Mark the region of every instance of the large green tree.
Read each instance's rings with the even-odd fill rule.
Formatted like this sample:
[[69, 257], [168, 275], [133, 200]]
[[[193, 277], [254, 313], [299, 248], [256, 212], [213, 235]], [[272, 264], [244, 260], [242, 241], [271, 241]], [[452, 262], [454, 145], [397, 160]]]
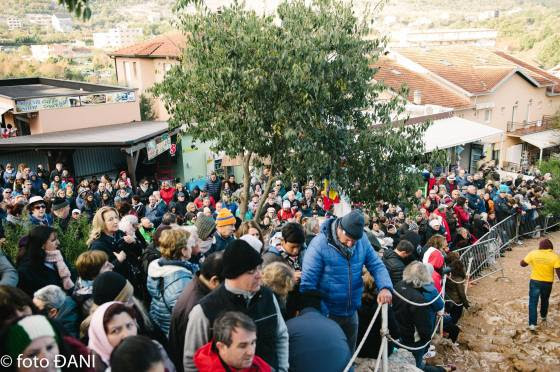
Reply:
[[[384, 40], [368, 40], [369, 31], [366, 21], [360, 22], [349, 5], [334, 0], [315, 0], [311, 4], [296, 0], [278, 6], [277, 17], [263, 16], [247, 10], [237, 2], [214, 14], [200, 5], [195, 13], [179, 12], [179, 22], [187, 40], [180, 64], [170, 69], [163, 82], [154, 86], [154, 92], [162, 97], [171, 116], [170, 125], [174, 127], [185, 125], [187, 133], [198, 141], [212, 141], [214, 150], [224, 151], [229, 157], [243, 154], [244, 176], [241, 210], [243, 216], [247, 206], [250, 162], [264, 159], [269, 163], [273, 174], [288, 179], [327, 178], [359, 201], [371, 202], [385, 196], [384, 190], [402, 189], [403, 185], [416, 175], [404, 169], [423, 151], [422, 134], [426, 125], [396, 127], [391, 124], [394, 114], [402, 112], [403, 99], [399, 96], [381, 101], [379, 96], [386, 88], [373, 80], [376, 69], [372, 65], [384, 48]], [[271, 177], [265, 191], [269, 189], [272, 181]]]

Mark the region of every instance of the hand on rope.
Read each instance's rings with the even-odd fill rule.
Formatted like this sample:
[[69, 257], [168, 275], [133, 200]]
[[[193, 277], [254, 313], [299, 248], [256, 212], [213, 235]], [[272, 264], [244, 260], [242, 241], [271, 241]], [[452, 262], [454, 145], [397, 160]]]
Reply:
[[438, 297], [445, 301], [444, 297], [445, 285], [447, 277], [446, 274], [443, 278], [442, 285], [442, 289], [438, 294], [438, 296], [435, 296], [434, 299], [429, 302], [425, 303], [417, 303], [409, 300], [402, 296], [399, 292], [395, 290], [393, 293], [398, 297], [405, 302], [414, 306], [418, 306], [420, 307], [424, 306], [428, 306], [432, 304], [437, 301]]

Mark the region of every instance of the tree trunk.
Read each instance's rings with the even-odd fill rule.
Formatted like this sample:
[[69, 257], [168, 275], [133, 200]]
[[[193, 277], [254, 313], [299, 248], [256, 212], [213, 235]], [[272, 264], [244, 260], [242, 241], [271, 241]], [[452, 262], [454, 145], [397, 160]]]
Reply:
[[243, 155], [243, 187], [241, 195], [240, 214], [241, 221], [245, 221], [245, 217], [248, 207], [250, 184], [251, 177], [250, 170], [250, 163], [252, 155], [251, 151]]
[[264, 204], [268, 197], [269, 192], [272, 188], [272, 184], [275, 180], [276, 178], [273, 174], [273, 167], [271, 163], [270, 170], [270, 175], [267, 183], [263, 191], [263, 194], [260, 200], [254, 217], [254, 222], [259, 223], [261, 219], [261, 212]]

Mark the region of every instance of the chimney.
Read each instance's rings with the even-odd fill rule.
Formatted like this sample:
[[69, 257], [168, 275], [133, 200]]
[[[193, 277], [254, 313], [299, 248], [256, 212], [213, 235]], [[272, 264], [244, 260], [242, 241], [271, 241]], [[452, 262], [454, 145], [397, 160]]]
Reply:
[[422, 103], [422, 92], [419, 90], [415, 90], [413, 93], [413, 103], [417, 105], [421, 105]]

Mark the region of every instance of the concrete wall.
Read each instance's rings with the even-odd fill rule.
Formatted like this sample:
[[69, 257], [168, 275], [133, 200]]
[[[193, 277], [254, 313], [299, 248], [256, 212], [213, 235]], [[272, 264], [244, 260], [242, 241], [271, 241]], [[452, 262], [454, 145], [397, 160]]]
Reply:
[[[500, 155], [500, 163], [506, 160], [507, 147], [520, 143], [518, 138], [507, 136], [507, 123], [512, 120], [513, 115], [513, 122], [522, 122], [526, 120], [530, 122], [542, 119], [543, 115], [554, 115], [560, 108], [560, 96], [550, 97], [546, 95], [546, 88], [536, 88], [517, 73], [499, 86], [493, 94], [471, 98], [472, 105], [489, 104], [495, 105], [491, 110], [491, 119], [487, 122], [484, 109], [479, 110], [469, 109], [456, 112], [457, 116], [504, 130], [505, 131], [503, 148], [501, 144], [501, 138], [491, 138], [486, 141], [494, 144], [494, 150], [501, 150]], [[517, 102], [517, 109], [513, 109]]]
[[134, 102], [94, 105], [57, 109], [41, 110], [38, 114], [36, 121], [30, 120], [31, 135], [37, 134], [68, 130], [108, 125], [140, 121], [140, 112], [138, 99]]
[[[116, 63], [117, 80], [120, 85], [131, 87], [139, 89], [138, 94], [142, 94], [152, 87], [155, 83], [163, 81], [166, 72], [171, 66], [179, 63], [177, 60], [168, 58], [139, 58], [115, 57]], [[163, 102], [159, 99], [153, 97], [153, 107], [157, 120], [165, 121], [169, 119], [169, 115], [165, 109]], [[130, 74], [128, 80], [126, 74], [126, 65], [128, 62]], [[134, 72], [134, 62], [136, 65], [136, 75]]]

